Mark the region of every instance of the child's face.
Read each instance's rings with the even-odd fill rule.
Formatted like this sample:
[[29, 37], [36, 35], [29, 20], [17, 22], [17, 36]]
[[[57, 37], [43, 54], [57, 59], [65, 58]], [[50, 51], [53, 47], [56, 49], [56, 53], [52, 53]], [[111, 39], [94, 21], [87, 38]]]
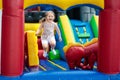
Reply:
[[53, 13], [49, 13], [46, 17], [47, 21], [51, 21], [50, 22], [54, 20], [55, 18], [54, 14]]

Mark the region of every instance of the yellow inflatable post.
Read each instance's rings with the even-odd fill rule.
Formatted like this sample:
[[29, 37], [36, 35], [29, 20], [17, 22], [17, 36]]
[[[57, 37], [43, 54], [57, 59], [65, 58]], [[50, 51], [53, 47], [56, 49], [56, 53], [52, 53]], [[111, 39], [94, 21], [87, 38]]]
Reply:
[[27, 31], [27, 38], [28, 50], [28, 54], [29, 66], [38, 66], [39, 64], [38, 51], [37, 37], [35, 35], [35, 31]]

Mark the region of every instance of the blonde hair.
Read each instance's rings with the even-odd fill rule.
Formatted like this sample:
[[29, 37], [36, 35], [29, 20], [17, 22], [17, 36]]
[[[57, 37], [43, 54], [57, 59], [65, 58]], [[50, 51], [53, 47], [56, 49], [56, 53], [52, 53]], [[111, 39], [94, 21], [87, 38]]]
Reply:
[[55, 13], [52, 11], [48, 11], [45, 13], [45, 17], [44, 17], [38, 21], [41, 22], [39, 23], [45, 22], [46, 18], [46, 16], [50, 13], [52, 13], [55, 17]]

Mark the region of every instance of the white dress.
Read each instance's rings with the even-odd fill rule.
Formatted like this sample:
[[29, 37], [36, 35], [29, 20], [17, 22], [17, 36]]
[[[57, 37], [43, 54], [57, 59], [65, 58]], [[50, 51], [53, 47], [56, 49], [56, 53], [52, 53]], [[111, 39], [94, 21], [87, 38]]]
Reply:
[[47, 41], [50, 42], [52, 40], [56, 41], [55, 40], [54, 33], [55, 23], [54, 22], [48, 23], [50, 22], [44, 22], [43, 24], [42, 22], [43, 32], [41, 36], [42, 43], [43, 41]]

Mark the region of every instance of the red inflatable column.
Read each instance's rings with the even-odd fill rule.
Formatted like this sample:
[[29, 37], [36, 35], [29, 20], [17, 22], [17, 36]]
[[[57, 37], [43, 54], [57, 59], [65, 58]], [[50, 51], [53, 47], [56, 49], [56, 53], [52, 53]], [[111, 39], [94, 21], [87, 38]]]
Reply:
[[[106, 6], [104, 10], [100, 12], [99, 21], [99, 47], [98, 62], [98, 70], [101, 72], [110, 74], [114, 74], [119, 73], [120, 69], [119, 69], [120, 67], [119, 65], [120, 61], [119, 63], [120, 53], [120, 34], [119, 36], [120, 32], [120, 10], [117, 6], [118, 6], [118, 0], [114, 1], [116, 0], [104, 0], [106, 1], [105, 6]], [[119, 5], [120, 5], [120, 0], [119, 1]], [[117, 5], [115, 5], [115, 1]], [[114, 2], [114, 4], [111, 3]], [[110, 6], [107, 6], [108, 5]]]
[[21, 75], [23, 71], [24, 53], [24, 28], [23, 30], [24, 26], [23, 7], [23, 0], [3, 0], [3, 7], [2, 24], [2, 53], [1, 57], [2, 55], [2, 60], [1, 65], [2, 63], [1, 70], [1, 74], [5, 76], [17, 76]]
[[2, 15], [2, 10], [0, 8], [0, 75], [1, 73], [1, 27], [2, 25], [1, 26], [2, 22], [2, 17], [1, 19]]
[[105, 2], [105, 9], [120, 9], [120, 0], [104, 0]]

